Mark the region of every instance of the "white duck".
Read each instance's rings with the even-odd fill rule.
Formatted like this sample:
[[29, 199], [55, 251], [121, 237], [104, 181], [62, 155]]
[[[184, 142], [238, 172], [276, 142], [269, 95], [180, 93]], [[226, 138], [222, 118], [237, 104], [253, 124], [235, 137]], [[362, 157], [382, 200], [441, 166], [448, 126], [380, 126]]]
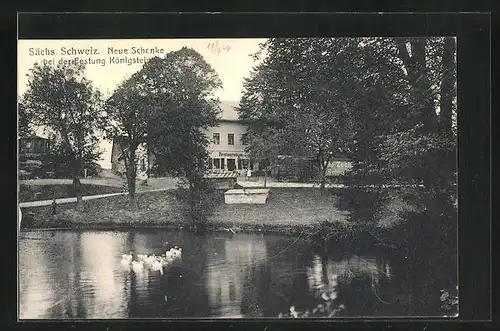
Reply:
[[121, 262], [122, 265], [130, 265], [131, 263], [132, 262], [126, 259], [122, 259]]
[[147, 259], [148, 257], [148, 255], [146, 254], [138, 254], [137, 257], [138, 261], [143, 261]]
[[131, 264], [132, 264], [132, 268], [136, 270], [139, 270], [143, 269], [144, 265], [144, 262], [142, 261], [132, 261]]
[[151, 266], [154, 261], [156, 260], [154, 256], [155, 255], [150, 255], [152, 256], [147, 256], [143, 261], [145, 265]]
[[182, 248], [177, 248], [179, 247], [175, 246], [172, 252], [172, 257], [175, 258], [180, 258], [182, 254]]
[[156, 271], [160, 271], [161, 274], [163, 270], [163, 265], [161, 261], [157, 260], [155, 260], [151, 265], [151, 270]]
[[122, 255], [122, 259], [121, 263], [124, 264], [130, 264], [132, 262], [133, 258], [132, 252], [128, 253], [130, 254], [124, 254]]

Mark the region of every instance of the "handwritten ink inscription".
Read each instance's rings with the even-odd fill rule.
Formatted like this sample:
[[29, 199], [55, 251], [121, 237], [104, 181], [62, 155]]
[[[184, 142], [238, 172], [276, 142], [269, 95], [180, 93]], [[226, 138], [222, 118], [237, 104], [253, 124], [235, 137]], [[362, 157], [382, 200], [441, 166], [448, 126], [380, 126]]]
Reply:
[[228, 52], [231, 50], [231, 46], [221, 43], [218, 41], [211, 41], [207, 46], [207, 47], [211, 52], [216, 54], [218, 55], [222, 52]]

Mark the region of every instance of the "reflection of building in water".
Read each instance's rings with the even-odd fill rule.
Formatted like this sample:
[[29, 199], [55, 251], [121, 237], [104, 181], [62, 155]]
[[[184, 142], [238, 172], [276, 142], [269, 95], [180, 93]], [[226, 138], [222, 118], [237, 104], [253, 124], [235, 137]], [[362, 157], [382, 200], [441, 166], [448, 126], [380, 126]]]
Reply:
[[313, 265], [307, 271], [309, 286], [311, 290], [315, 290], [319, 294], [323, 292], [335, 292], [336, 287], [338, 284], [338, 277], [345, 277], [349, 279], [359, 276], [365, 275], [369, 275], [373, 285], [378, 284], [379, 274], [379, 269], [375, 259], [365, 258], [357, 256], [353, 256], [347, 259], [341, 261], [323, 260], [317, 255], [313, 257]]
[[220, 247], [216, 254], [209, 254], [209, 258], [207, 272], [207, 284], [210, 306], [221, 316], [241, 316], [241, 309], [243, 286], [245, 282], [250, 276], [251, 268], [258, 265], [261, 261], [265, 261], [267, 257], [266, 247], [264, 241], [247, 240], [243, 237], [242, 239], [235, 238], [227, 240], [224, 246]]
[[124, 318], [128, 317], [127, 309], [128, 297], [125, 292], [122, 276], [117, 269], [117, 256], [124, 246], [124, 238], [110, 233], [85, 233], [81, 235], [82, 270], [80, 274], [81, 284], [85, 291], [91, 292], [92, 295], [84, 295], [85, 305], [87, 314], [86, 318]]

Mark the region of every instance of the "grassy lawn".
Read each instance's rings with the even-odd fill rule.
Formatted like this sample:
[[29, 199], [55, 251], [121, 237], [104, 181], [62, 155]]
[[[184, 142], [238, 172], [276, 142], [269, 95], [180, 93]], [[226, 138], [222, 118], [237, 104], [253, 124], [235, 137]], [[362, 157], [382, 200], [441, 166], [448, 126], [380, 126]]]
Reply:
[[[316, 188], [273, 188], [266, 204], [262, 205], [247, 205], [243, 204], [229, 205], [224, 203], [223, 191], [217, 192], [215, 211], [209, 218], [210, 223], [216, 227], [240, 229], [251, 228], [280, 228], [307, 227], [323, 220], [342, 221], [346, 220], [346, 213], [339, 210], [335, 204], [336, 197], [327, 191], [323, 192]], [[158, 226], [174, 224], [190, 226], [180, 212], [180, 205], [172, 192], [152, 192], [138, 194], [138, 201], [139, 209], [133, 213], [126, 210], [128, 196], [116, 196], [94, 200], [84, 201], [85, 210], [83, 214], [74, 213], [70, 210], [74, 208], [74, 203], [65, 204], [58, 206], [58, 218], [46, 223], [51, 219], [50, 206], [29, 208], [25, 212], [31, 212], [37, 220], [37, 224], [56, 226], [64, 219], [75, 225], [98, 226], [108, 224], [119, 226]]]
[[[49, 185], [27, 185], [21, 184], [19, 190], [19, 201], [22, 202], [42, 200], [50, 200], [54, 198], [64, 198], [75, 197], [72, 185], [63, 184]], [[103, 194], [124, 192], [124, 188], [117, 187], [98, 185], [86, 184], [82, 184], [83, 195], [96, 195]]]
[[291, 226], [298, 225], [302, 226], [306, 225], [310, 225], [322, 220], [339, 221], [344, 221], [346, 218], [346, 214], [338, 209], [335, 203], [336, 197], [326, 190], [323, 192], [317, 188], [273, 188], [266, 204], [262, 205], [230, 204], [225, 204], [222, 197], [219, 203], [210, 219], [213, 223], [223, 222], [234, 226], [254, 224], [255, 225], [280, 225]]

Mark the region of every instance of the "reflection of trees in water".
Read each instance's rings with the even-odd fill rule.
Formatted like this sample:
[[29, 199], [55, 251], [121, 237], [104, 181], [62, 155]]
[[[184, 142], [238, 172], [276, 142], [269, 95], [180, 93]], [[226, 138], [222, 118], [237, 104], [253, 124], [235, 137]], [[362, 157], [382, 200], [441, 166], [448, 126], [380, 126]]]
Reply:
[[375, 259], [358, 256], [352, 256], [346, 259], [340, 261], [336, 261], [315, 255], [312, 261], [312, 266], [308, 268], [307, 272], [308, 276], [309, 288], [320, 291], [331, 290], [337, 283], [337, 278], [341, 276], [347, 279], [353, 278], [359, 275], [364, 274], [369, 275], [373, 282], [377, 282], [379, 278], [379, 267]]
[[400, 284], [400, 291], [395, 296], [400, 305], [404, 307], [407, 314], [411, 315], [434, 316], [441, 316], [439, 296], [445, 278], [440, 278], [439, 271], [442, 267], [432, 265], [429, 261], [406, 261], [400, 258], [400, 263], [394, 262], [394, 272], [395, 276], [394, 283]]
[[261, 263], [251, 268], [248, 276], [243, 283], [243, 292], [241, 306], [241, 312], [244, 317], [255, 317], [270, 316], [268, 310], [266, 303], [270, 301], [270, 285], [272, 281], [270, 277], [269, 269], [265, 262], [261, 262]]
[[[397, 315], [416, 315], [439, 316], [443, 314], [440, 308], [440, 290], [454, 292], [457, 282], [456, 211], [450, 203], [448, 195], [436, 194], [430, 197], [428, 192], [422, 191], [419, 197], [403, 195], [404, 191], [389, 191], [368, 193], [357, 190], [347, 191], [340, 196], [339, 203], [345, 209], [349, 211], [351, 220], [361, 225], [366, 225], [367, 230], [376, 232], [379, 243], [394, 255], [391, 272], [394, 276], [391, 286], [387, 286], [388, 300], [396, 303], [392, 311], [397, 311]], [[420, 204], [426, 208], [416, 211], [414, 207]], [[389, 311], [389, 315], [396, 314]], [[375, 228], [376, 225], [383, 228]]]
[[21, 244], [33, 248], [28, 251], [21, 251], [20, 260], [20, 298], [21, 308], [20, 312], [22, 318], [85, 318], [87, 313], [83, 298], [82, 291], [80, 253], [80, 232], [46, 232], [37, 240], [27, 239]]
[[45, 317], [55, 300], [53, 286], [56, 285], [52, 283], [49, 271], [51, 268], [46, 253], [52, 254], [54, 253], [52, 245], [46, 245], [49, 247], [44, 247], [46, 244], [40, 240], [23, 239], [20, 243], [19, 264], [20, 318], [24, 319], [41, 318]]
[[268, 317], [275, 317], [284, 309], [288, 309], [293, 302], [298, 301], [302, 303], [308, 302], [308, 291], [306, 271], [306, 267], [310, 260], [311, 251], [310, 246], [302, 240], [298, 240], [292, 237], [288, 238], [281, 236], [265, 236], [265, 246], [268, 252], [267, 259], [249, 269], [249, 274], [243, 286], [244, 290], [242, 305], [242, 313], [244, 316], [255, 317], [261, 316]]
[[[210, 305], [216, 314], [222, 316], [239, 316], [249, 311], [248, 307], [256, 305], [249, 302], [255, 301], [254, 296], [248, 292], [248, 288], [245, 288], [251, 275], [253, 269], [257, 267], [267, 259], [267, 252], [265, 242], [252, 236], [238, 235], [231, 238], [220, 240], [215, 240], [216, 244], [209, 250], [207, 272], [207, 283]], [[250, 314], [256, 314], [255, 309]]]
[[[433, 287], [426, 277], [423, 282], [417, 275], [423, 275], [421, 271], [408, 264], [408, 261], [397, 261], [390, 257], [381, 255], [377, 259], [354, 255], [348, 258], [337, 260], [316, 255], [312, 259], [311, 265], [307, 269], [308, 285], [315, 299], [303, 305], [300, 299], [296, 299], [292, 304], [300, 315], [308, 310], [312, 315], [316, 309], [312, 310], [316, 305], [327, 304], [328, 308], [326, 313], [319, 312], [319, 317], [330, 316], [394, 316], [437, 315], [439, 304], [427, 302], [424, 298], [434, 292], [435, 288], [422, 288], [423, 283], [429, 283], [428, 287]], [[411, 272], [416, 272], [417, 277], [411, 276]], [[427, 277], [433, 274], [427, 272]]]
[[204, 236], [190, 236], [184, 239], [182, 247], [189, 247], [189, 250], [184, 250], [182, 258], [182, 262], [168, 266], [165, 271], [164, 275], [160, 276], [160, 291], [157, 292], [158, 298], [154, 300], [162, 310], [161, 317], [202, 317], [209, 316], [209, 301], [206, 287], [207, 279], [204, 271], [207, 265], [207, 254], [210, 252], [211, 240]]
[[[337, 267], [333, 270], [328, 271], [328, 276], [337, 273], [336, 299], [334, 303], [338, 305], [343, 304], [345, 308], [341, 315], [351, 316], [439, 316], [439, 302], [435, 299], [435, 292], [439, 293], [439, 288], [433, 276], [433, 271], [425, 268], [426, 264], [414, 265], [403, 259], [392, 258], [390, 268], [386, 259], [382, 258], [377, 262], [373, 261], [368, 268], [362, 266], [358, 261], [350, 264], [342, 263], [336, 263]], [[327, 288], [324, 284], [322, 289]]]
[[68, 286], [66, 299], [61, 306], [61, 310], [59, 314], [54, 314], [54, 315], [63, 317], [74, 318], [85, 318], [87, 314], [85, 306], [82, 300], [82, 295], [80, 291], [81, 283], [81, 249], [80, 244], [81, 236], [81, 232], [78, 232], [70, 235], [64, 242], [66, 247], [64, 251], [68, 252], [68, 258], [66, 262], [62, 264], [58, 270], [62, 271], [58, 278], [61, 283], [66, 283], [66, 277]]
[[[379, 282], [381, 270], [375, 259], [358, 256], [352, 256], [339, 261], [336, 261], [317, 255], [313, 257], [311, 267], [307, 268], [308, 284], [310, 289], [316, 298], [320, 298], [325, 295], [338, 306], [342, 305], [346, 307], [350, 314], [353, 313], [357, 316], [362, 311], [356, 312], [350, 312], [348, 302], [353, 299], [350, 294], [341, 293], [341, 291], [346, 289], [345, 284], [350, 284], [358, 282], [357, 286], [360, 286], [357, 291], [365, 292], [365, 295], [374, 295], [370, 292], [378, 291]], [[355, 297], [359, 295], [352, 293]], [[363, 304], [369, 305], [367, 302]]]

